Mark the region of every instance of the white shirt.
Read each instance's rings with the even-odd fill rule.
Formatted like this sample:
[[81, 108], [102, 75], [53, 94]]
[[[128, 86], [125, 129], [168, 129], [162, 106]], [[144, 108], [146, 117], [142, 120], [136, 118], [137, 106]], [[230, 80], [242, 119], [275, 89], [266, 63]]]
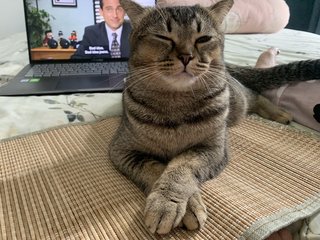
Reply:
[[108, 37], [109, 47], [109, 49], [111, 49], [111, 45], [112, 45], [113, 38], [112, 34], [115, 33], [117, 34], [117, 40], [119, 44], [120, 47], [121, 45], [121, 38], [122, 30], [123, 26], [122, 25], [115, 31], [114, 31], [106, 24], [105, 24]]

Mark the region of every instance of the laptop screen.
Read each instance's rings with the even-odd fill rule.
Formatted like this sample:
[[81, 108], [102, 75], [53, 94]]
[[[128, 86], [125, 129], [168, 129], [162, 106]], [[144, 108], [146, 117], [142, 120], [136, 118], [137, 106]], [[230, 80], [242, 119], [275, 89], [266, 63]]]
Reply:
[[[118, 0], [24, 0], [29, 53], [31, 62], [45, 62], [58, 60], [69, 61], [71, 62], [80, 60], [101, 60], [119, 57], [124, 58], [128, 58], [130, 53], [129, 36], [131, 29], [130, 22], [124, 11], [121, 7]], [[156, 0], [136, 0], [134, 1], [144, 6], [155, 6]]]

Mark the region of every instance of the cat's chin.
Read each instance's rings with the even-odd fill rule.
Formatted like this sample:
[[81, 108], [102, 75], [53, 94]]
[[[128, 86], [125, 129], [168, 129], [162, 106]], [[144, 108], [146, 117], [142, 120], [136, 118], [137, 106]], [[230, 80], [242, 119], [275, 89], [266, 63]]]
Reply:
[[184, 90], [184, 89], [192, 87], [196, 82], [198, 78], [195, 76], [186, 72], [181, 72], [181, 73], [170, 76], [165, 77], [165, 81], [169, 84], [169, 86], [174, 88], [178, 90]]

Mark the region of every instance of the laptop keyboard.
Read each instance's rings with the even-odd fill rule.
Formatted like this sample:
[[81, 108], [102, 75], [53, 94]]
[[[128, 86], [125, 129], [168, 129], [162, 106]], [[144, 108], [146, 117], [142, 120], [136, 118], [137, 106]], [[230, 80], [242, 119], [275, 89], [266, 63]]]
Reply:
[[66, 63], [60, 64], [62, 63], [52, 64], [42, 64], [34, 65], [27, 73], [24, 77], [47, 77], [54, 76], [52, 77], [63, 76], [69, 76], [92, 75], [116, 74], [124, 74], [128, 73], [128, 62], [96, 62], [94, 63]]

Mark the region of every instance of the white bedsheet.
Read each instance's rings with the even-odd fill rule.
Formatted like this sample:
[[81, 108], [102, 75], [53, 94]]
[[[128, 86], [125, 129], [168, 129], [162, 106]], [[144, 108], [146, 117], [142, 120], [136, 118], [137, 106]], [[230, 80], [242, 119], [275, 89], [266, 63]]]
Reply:
[[[119, 115], [121, 112], [121, 94], [117, 93], [93, 93], [91, 94], [80, 94], [49, 96], [9, 97], [0, 97], [0, 139], [36, 131], [50, 127], [66, 124], [70, 122], [85, 121], [89, 122], [101, 117]], [[226, 36], [225, 57], [226, 61], [244, 65], [254, 65], [259, 55], [264, 51], [270, 47], [276, 47], [280, 49], [282, 53], [277, 58], [279, 63], [285, 63], [296, 60], [300, 60], [314, 58], [320, 58], [320, 35], [304, 32], [286, 29], [274, 34], [234, 34]], [[14, 74], [28, 63], [28, 56], [26, 50], [26, 41], [25, 33], [20, 33], [9, 37], [0, 41], [0, 76], [5, 79]]]

